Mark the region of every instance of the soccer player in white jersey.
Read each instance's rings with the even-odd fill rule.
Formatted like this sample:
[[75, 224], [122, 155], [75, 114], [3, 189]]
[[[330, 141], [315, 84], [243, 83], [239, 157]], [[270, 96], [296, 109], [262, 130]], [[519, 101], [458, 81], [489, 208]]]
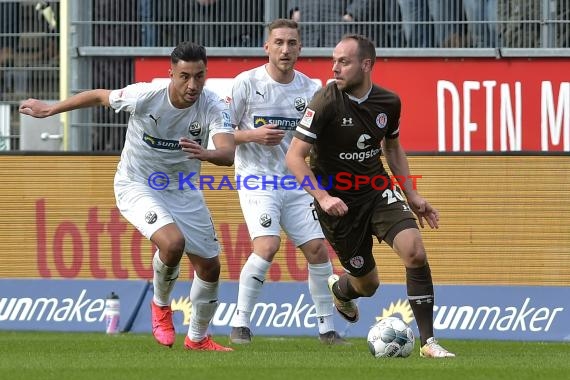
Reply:
[[[202, 46], [189, 42], [182, 42], [171, 52], [170, 81], [155, 83], [136, 83], [117, 90], [98, 89], [82, 92], [60, 102], [50, 105], [35, 99], [28, 99], [21, 104], [20, 113], [41, 118], [76, 109], [94, 106], [111, 106], [116, 112], [125, 111], [130, 113], [125, 143], [115, 176], [114, 189], [117, 206], [123, 216], [158, 247], [153, 259], [153, 279], [154, 295], [151, 302], [152, 332], [158, 343], [171, 347], [175, 340], [170, 295], [178, 276], [180, 263], [183, 253], [187, 254], [195, 271], [190, 293], [192, 312], [188, 333], [183, 346], [189, 350], [228, 351], [233, 349], [217, 344], [206, 332], [218, 304], [218, 283], [220, 271], [219, 246], [210, 214], [201, 192], [184, 181], [178, 182], [179, 174], [195, 179], [199, 174], [202, 160], [224, 166], [232, 166], [235, 152], [234, 130], [231, 124], [227, 104], [213, 93], [204, 88], [207, 69], [206, 51]], [[208, 134], [212, 136], [216, 150], [207, 150]]]
[[[237, 126], [235, 137], [237, 146], [235, 163], [236, 181], [247, 177], [247, 185], [238, 189], [241, 207], [253, 244], [253, 250], [241, 271], [236, 311], [230, 323], [231, 327], [230, 342], [237, 344], [250, 343], [252, 338], [250, 319], [270, 266], [279, 248], [281, 227], [305, 256], [308, 262], [308, 285], [316, 310], [320, 340], [326, 344], [346, 344], [335, 330], [333, 320], [333, 300], [327, 286], [327, 279], [333, 272], [323, 234], [312, 206], [313, 199], [302, 190], [288, 171], [285, 162], [285, 157], [293, 132], [307, 105], [319, 85], [293, 68], [301, 51], [298, 25], [294, 20], [277, 19], [268, 26], [268, 38], [264, 45], [269, 63], [240, 74], [235, 78], [230, 103], [232, 122]], [[294, 186], [298, 190], [289, 190]]]

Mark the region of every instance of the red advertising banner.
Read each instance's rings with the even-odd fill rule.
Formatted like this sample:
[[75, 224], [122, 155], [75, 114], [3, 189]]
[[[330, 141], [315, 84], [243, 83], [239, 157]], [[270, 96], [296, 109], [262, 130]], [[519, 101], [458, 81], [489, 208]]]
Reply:
[[[373, 82], [399, 93], [402, 99], [401, 140], [407, 151], [424, 152], [570, 152], [570, 58], [531, 59], [527, 58], [503, 59], [477, 58], [391, 58], [377, 60], [373, 74]], [[242, 71], [261, 65], [267, 61], [265, 57], [210, 57], [208, 64], [208, 77], [212, 84], [218, 79], [232, 78]], [[139, 58], [135, 63], [135, 81], [145, 81], [168, 77], [169, 57]], [[297, 69], [324, 84], [332, 78], [332, 64], [330, 58], [300, 58]], [[232, 83], [225, 80], [228, 93]]]

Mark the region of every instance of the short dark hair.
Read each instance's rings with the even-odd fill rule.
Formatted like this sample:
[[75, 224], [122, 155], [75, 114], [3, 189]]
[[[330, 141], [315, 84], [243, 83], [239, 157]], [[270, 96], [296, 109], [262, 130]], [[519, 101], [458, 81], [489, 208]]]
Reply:
[[274, 29], [283, 28], [299, 29], [299, 26], [297, 22], [291, 19], [279, 18], [271, 22], [268, 26], [268, 34], [270, 34]]
[[351, 39], [356, 41], [358, 45], [358, 52], [360, 60], [367, 59], [371, 59], [371, 65], [373, 66], [375, 62], [376, 56], [376, 51], [374, 43], [369, 39], [363, 35], [355, 34], [346, 34], [341, 40], [349, 40]]
[[202, 60], [207, 65], [207, 58], [206, 51], [205, 47], [195, 43], [189, 41], [185, 41], [178, 44], [172, 52], [171, 55], [171, 63], [176, 64], [181, 60], [187, 62], [196, 62]]

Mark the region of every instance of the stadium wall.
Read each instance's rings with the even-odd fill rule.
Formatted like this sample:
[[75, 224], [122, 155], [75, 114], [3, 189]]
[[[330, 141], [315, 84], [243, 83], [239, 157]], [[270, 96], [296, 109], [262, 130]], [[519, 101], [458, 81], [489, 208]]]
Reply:
[[[567, 193], [570, 186], [570, 161], [565, 155], [422, 155], [409, 157], [413, 174], [421, 176], [418, 180], [419, 191], [441, 212], [440, 230], [425, 230], [423, 234], [436, 284], [562, 286], [570, 286], [570, 205], [567, 201]], [[54, 155], [0, 155], [0, 173], [2, 180], [0, 235], [4, 252], [0, 257], [0, 278], [63, 279], [147, 280], [152, 277], [151, 258], [155, 248], [122, 218], [115, 206], [113, 191], [113, 176], [119, 156]], [[238, 281], [240, 269], [251, 251], [250, 240], [242, 217], [236, 192], [227, 188], [218, 189], [222, 176], [233, 176], [233, 169], [206, 164], [201, 172], [214, 177], [214, 189], [206, 189], [205, 194], [222, 246], [222, 280]], [[307, 274], [306, 263], [290, 241], [284, 237], [280, 252], [269, 274], [269, 281], [305, 281]], [[374, 250], [383, 283], [402, 284], [405, 279], [403, 269], [397, 257], [383, 244], [376, 244]], [[183, 260], [181, 279], [189, 280], [193, 277], [187, 260]], [[331, 250], [335, 272], [343, 271]]]

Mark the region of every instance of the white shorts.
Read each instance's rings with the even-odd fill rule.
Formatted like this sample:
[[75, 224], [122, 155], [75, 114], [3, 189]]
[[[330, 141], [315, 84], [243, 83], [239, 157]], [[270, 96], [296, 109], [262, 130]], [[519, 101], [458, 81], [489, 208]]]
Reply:
[[146, 184], [132, 181], [116, 175], [114, 183], [114, 188], [117, 207], [123, 216], [148, 239], [159, 229], [170, 223], [175, 223], [185, 238], [185, 251], [204, 258], [212, 258], [218, 256], [220, 252], [220, 247], [212, 220], [210, 212], [206, 205], [201, 190], [154, 190]]
[[287, 190], [283, 189], [271, 190], [256, 190], [240, 189], [238, 191], [241, 207], [251, 239], [262, 236], [280, 236], [281, 227], [297, 247], [313, 239], [324, 238], [313, 204], [314, 198], [303, 190]]

